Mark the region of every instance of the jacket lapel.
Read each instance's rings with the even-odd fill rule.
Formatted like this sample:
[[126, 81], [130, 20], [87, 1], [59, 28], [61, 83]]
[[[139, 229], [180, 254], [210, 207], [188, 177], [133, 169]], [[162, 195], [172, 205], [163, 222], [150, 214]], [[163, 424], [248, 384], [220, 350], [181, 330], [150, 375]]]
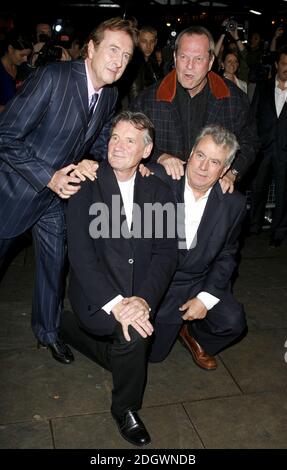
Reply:
[[287, 104], [285, 100], [285, 102], [281, 112], [279, 116], [279, 120], [286, 120], [287, 118]]
[[211, 191], [201, 220], [197, 232], [197, 238], [204, 243], [209, 236], [213, 229], [218, 219], [218, 213], [221, 209], [220, 204], [223, 199], [223, 195], [220, 184], [217, 182], [214, 186]]
[[72, 74], [75, 82], [74, 99], [76, 103], [80, 118], [82, 122], [85, 127], [87, 126], [88, 100], [87, 80], [84, 61], [80, 60], [72, 63]]
[[[276, 84], [275, 78], [271, 79], [268, 84], [268, 89], [267, 98], [268, 98], [270, 102], [272, 107], [272, 111], [277, 118], [276, 104], [275, 101], [275, 92], [274, 92]], [[285, 120], [287, 117], [287, 105], [286, 100], [278, 118], [280, 120]]]
[[148, 190], [145, 184], [145, 179], [141, 175], [137, 169], [135, 180], [134, 191], [134, 201], [133, 199], [134, 206], [132, 218], [131, 232], [132, 232], [134, 242], [138, 238], [144, 236], [145, 230], [148, 228], [144, 226], [145, 222], [144, 217], [144, 203], [152, 203], [152, 196]]

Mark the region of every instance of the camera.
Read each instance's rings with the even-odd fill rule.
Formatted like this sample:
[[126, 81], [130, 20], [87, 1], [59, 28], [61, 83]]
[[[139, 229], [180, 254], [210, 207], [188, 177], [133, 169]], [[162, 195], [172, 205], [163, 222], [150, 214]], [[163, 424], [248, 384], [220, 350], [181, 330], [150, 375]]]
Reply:
[[36, 67], [45, 65], [52, 62], [59, 61], [61, 60], [62, 54], [62, 48], [56, 45], [51, 41], [50, 42], [46, 42], [40, 50], [38, 54], [38, 57], [35, 63]]
[[234, 31], [236, 30], [238, 25], [237, 24], [236, 19], [235, 21], [234, 17], [229, 17], [231, 18], [227, 18], [222, 24], [225, 30], [225, 32]]

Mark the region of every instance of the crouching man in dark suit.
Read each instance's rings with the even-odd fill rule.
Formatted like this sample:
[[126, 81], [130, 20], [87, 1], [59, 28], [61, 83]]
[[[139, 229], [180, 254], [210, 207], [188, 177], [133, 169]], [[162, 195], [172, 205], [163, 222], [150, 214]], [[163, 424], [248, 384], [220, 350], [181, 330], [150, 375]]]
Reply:
[[[155, 176], [143, 177], [137, 170], [141, 160], [149, 156], [153, 146], [154, 126], [144, 114], [125, 111], [115, 118], [108, 147], [108, 160], [100, 164], [97, 174], [97, 180], [84, 182], [81, 189], [69, 202], [67, 214], [68, 250], [71, 267], [69, 296], [75, 316], [68, 312], [63, 316], [62, 335], [67, 343], [112, 372], [113, 384], [111, 411], [122, 436], [134, 445], [144, 445], [150, 443], [150, 436], [136, 412], [141, 406], [146, 378], [148, 345], [153, 329], [150, 317], [155, 310], [168, 287], [176, 266], [177, 256], [177, 244], [174, 231], [168, 234], [168, 211], [174, 226], [174, 199], [171, 189]], [[159, 214], [151, 214], [150, 210], [155, 203], [166, 211], [167, 216], [162, 218], [159, 231]]]
[[235, 300], [231, 291], [231, 279], [236, 263], [235, 257], [238, 247], [238, 238], [245, 213], [246, 199], [238, 192], [223, 194], [218, 181], [228, 170], [238, 149], [238, 145], [235, 135], [221, 126], [213, 125], [204, 128], [197, 138], [186, 168], [186, 176], [179, 181], [169, 181], [173, 186], [178, 203], [183, 203], [182, 217], [178, 217], [181, 236], [178, 266], [169, 289], [162, 302], [156, 316], [154, 341], [150, 358], [152, 362], [162, 361], [168, 353], [179, 332], [180, 338], [192, 355], [197, 365], [207, 370], [215, 369], [217, 365], [214, 356], [241, 335], [246, 327], [245, 316], [242, 305]]

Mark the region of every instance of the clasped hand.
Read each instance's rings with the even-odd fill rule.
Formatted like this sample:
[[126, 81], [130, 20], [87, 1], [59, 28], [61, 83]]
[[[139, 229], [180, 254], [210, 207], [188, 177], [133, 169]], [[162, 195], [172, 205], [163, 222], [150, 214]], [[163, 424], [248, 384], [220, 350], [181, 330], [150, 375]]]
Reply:
[[149, 320], [150, 316], [150, 309], [146, 301], [142, 298], [135, 296], [131, 296], [133, 297], [126, 298], [117, 303], [113, 308], [112, 311], [116, 319], [122, 326], [124, 336], [127, 341], [131, 340], [128, 330], [129, 325], [133, 326], [134, 329], [144, 338], [152, 335], [153, 331], [153, 327]]
[[79, 191], [81, 187], [80, 183], [86, 180], [86, 178], [91, 179], [89, 180], [94, 181], [96, 177], [96, 174], [99, 164], [98, 162], [86, 159], [84, 159], [76, 165], [75, 164], [71, 164], [55, 172], [53, 176], [47, 185], [54, 192], [63, 199], [67, 199]]

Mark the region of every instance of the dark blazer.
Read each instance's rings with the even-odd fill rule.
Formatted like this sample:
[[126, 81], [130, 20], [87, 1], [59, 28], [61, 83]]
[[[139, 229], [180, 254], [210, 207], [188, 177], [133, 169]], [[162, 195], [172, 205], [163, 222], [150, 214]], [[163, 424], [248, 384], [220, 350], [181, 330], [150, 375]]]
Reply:
[[[134, 204], [138, 204], [142, 214], [138, 220], [133, 212], [133, 229], [135, 234], [140, 229], [138, 238], [134, 237], [125, 238], [121, 232], [117, 238], [111, 237], [113, 224], [114, 229], [120, 226], [129, 234], [118, 184], [115, 175], [108, 162], [103, 162], [98, 169], [98, 176], [96, 182], [86, 181], [79, 192], [69, 200], [67, 215], [68, 251], [71, 267], [69, 290], [69, 296], [72, 307], [84, 327], [90, 331], [98, 332], [99, 328], [104, 331], [114, 327], [116, 321], [113, 315], [108, 315], [100, 309], [119, 294], [126, 298], [133, 295], [145, 298], [154, 313], [168, 286], [175, 269], [177, 258], [177, 243], [175, 238], [166, 238], [167, 225], [164, 221], [162, 238], [155, 238], [155, 217], [151, 222], [151, 238], [142, 237], [147, 223], [144, 219], [144, 204], [160, 203], [164, 204], [170, 202], [174, 208], [174, 200], [171, 189], [155, 176], [143, 178], [138, 172], [135, 179]], [[90, 236], [89, 229], [91, 222], [98, 224], [95, 215], [89, 215], [90, 206], [94, 203], [104, 203], [108, 209], [106, 219], [110, 232], [107, 238], [101, 237], [94, 239]], [[96, 212], [95, 205], [90, 212]], [[113, 195], [117, 197], [117, 203], [113, 199]]]
[[114, 110], [117, 94], [116, 87], [104, 87], [95, 112], [88, 126], [88, 102], [87, 81], [84, 60], [50, 64], [46, 67], [40, 67], [25, 81], [23, 86], [7, 106], [5, 111], [0, 116], [0, 196], [1, 200], [0, 211], [0, 238], [10, 238], [23, 232], [34, 224], [50, 204], [55, 194], [46, 187], [55, 171], [80, 160], [89, 152], [93, 154], [95, 159], [101, 159], [106, 153], [106, 148], [109, 135], [110, 123]]
[[[178, 310], [181, 305], [191, 298], [195, 297], [200, 291], [205, 291], [223, 300], [225, 292], [230, 290], [230, 282], [236, 263], [235, 257], [238, 249], [238, 238], [242, 222], [246, 212], [246, 204], [245, 197], [237, 192], [223, 194], [219, 183], [216, 183], [210, 193], [197, 233], [197, 240], [195, 246], [189, 249], [180, 249], [179, 262], [169, 289], [162, 302], [156, 316], [156, 321], [160, 323], [169, 323], [173, 324], [182, 323], [182, 313]], [[183, 202], [184, 190], [184, 177], [181, 181], [172, 181], [178, 202]]]
[[287, 103], [285, 102], [279, 117], [277, 117], [275, 101], [275, 77], [259, 84], [257, 84], [252, 103], [252, 109], [256, 119], [259, 137], [262, 149], [264, 153], [272, 158], [274, 167], [278, 169], [282, 166], [282, 169], [287, 163]]
[[[219, 124], [227, 128], [235, 134], [240, 144], [240, 150], [233, 165], [239, 172], [241, 176], [246, 172], [255, 159], [255, 149], [258, 145], [258, 140], [256, 132], [254, 120], [251, 115], [249, 108], [248, 96], [229, 80], [224, 80], [213, 72], [209, 72], [208, 77], [209, 88], [205, 115], [204, 118], [204, 126], [210, 124]], [[144, 112], [152, 121], [156, 129], [155, 136], [155, 147], [150, 161], [155, 162], [162, 153], [169, 153], [183, 160], [187, 157], [184, 153], [184, 141], [180, 115], [175, 99], [176, 93], [176, 71], [174, 70], [164, 77], [160, 84], [153, 85], [140, 93], [132, 105], [134, 109]]]

